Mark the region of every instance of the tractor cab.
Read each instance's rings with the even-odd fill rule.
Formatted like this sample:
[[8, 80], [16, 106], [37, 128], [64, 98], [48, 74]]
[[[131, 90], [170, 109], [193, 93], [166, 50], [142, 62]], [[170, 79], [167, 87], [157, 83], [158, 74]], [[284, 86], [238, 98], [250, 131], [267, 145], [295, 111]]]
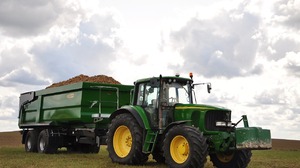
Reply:
[[182, 78], [178, 75], [174, 76], [161, 77], [163, 76], [138, 80], [135, 84], [135, 94], [134, 98], [133, 105], [137, 105], [143, 108], [146, 112], [152, 127], [161, 129], [165, 128], [169, 124], [174, 121], [174, 115], [175, 105], [180, 104], [193, 104], [192, 88], [193, 80], [189, 78]]

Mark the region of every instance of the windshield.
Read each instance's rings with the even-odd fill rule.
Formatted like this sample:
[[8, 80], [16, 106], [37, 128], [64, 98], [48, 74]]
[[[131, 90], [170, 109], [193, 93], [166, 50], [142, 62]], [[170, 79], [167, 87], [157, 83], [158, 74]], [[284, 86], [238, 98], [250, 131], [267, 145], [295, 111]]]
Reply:
[[170, 104], [168, 105], [173, 105], [177, 103], [187, 104], [191, 104], [192, 101], [191, 100], [190, 89], [190, 85], [188, 84], [175, 82], [169, 83], [171, 82], [166, 82], [164, 83], [163, 92], [163, 100], [167, 101]]
[[[163, 106], [172, 106], [176, 104], [176, 103], [187, 104], [193, 104], [191, 90], [191, 86], [190, 81], [177, 81], [174, 79], [164, 80], [161, 87], [158, 85], [154, 85], [149, 82], [141, 83], [137, 85], [137, 96], [135, 100], [136, 104], [139, 105], [146, 107], [146, 106], [157, 107], [159, 106], [158, 102], [161, 102]], [[160, 92], [160, 88], [162, 89]], [[161, 96], [158, 95], [161, 94]]]

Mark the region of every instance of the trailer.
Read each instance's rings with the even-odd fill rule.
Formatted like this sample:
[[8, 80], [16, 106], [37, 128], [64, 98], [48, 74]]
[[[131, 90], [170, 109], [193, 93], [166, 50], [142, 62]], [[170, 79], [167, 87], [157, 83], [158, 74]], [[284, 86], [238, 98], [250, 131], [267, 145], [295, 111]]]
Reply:
[[133, 165], [140, 165], [146, 162], [150, 153], [157, 162], [164, 163], [173, 168], [183, 168], [190, 167], [199, 168], [204, 167], [208, 154], [215, 167], [229, 168], [236, 167], [247, 167], [251, 159], [251, 150], [266, 150], [272, 148], [271, 131], [260, 127], [249, 127], [247, 116], [243, 115], [240, 120], [235, 122], [231, 121], [232, 111], [228, 108], [197, 103], [194, 89], [199, 85], [206, 85], [209, 93], [211, 89], [211, 83], [194, 83], [193, 76], [191, 73], [189, 78], [177, 76], [163, 76], [141, 79], [134, 82], [134, 86], [83, 82], [21, 94], [20, 99], [19, 126], [23, 130], [22, 141], [27, 152], [56, 153], [59, 148], [66, 147], [69, 152], [98, 153], [100, 145], [107, 145], [107, 149], [112, 162]]
[[51, 153], [55, 153], [58, 148], [66, 147], [69, 152], [98, 153], [101, 144], [106, 144], [106, 134], [109, 122], [109, 118], [112, 113], [122, 106], [130, 104], [130, 95], [133, 89], [133, 86], [109, 84], [92, 83], [86, 82], [80, 82], [74, 84], [25, 93], [21, 94], [20, 98], [19, 123], [19, 127], [23, 129], [22, 138], [22, 143], [25, 144], [25, 150], [29, 152]]

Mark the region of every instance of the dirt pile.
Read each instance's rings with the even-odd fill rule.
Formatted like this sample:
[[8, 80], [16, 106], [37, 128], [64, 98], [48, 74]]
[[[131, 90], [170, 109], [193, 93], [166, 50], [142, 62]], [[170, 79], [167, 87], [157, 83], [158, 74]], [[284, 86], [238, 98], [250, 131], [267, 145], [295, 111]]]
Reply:
[[62, 86], [74, 83], [81, 82], [93, 82], [97, 83], [114, 84], [122, 84], [111, 77], [104, 75], [98, 75], [89, 77], [89, 76], [81, 74], [81, 75], [76, 76], [67, 80], [56, 83], [54, 83], [46, 88], [51, 88], [55, 87]]

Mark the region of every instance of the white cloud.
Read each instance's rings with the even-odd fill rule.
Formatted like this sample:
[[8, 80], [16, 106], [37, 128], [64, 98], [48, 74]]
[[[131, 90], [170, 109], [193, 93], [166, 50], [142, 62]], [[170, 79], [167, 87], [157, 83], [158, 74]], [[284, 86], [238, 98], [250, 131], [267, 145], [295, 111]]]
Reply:
[[93, 75], [98, 74], [104, 74], [112, 76], [123, 84], [132, 84], [136, 79], [161, 75], [172, 75], [178, 72], [183, 76], [187, 76], [190, 71], [194, 72], [195, 82], [212, 82], [213, 89], [211, 94], [207, 94], [204, 87], [197, 89], [198, 103], [205, 103], [224, 106], [232, 109], [233, 122], [239, 120], [242, 114], [247, 114], [251, 126], [258, 126], [271, 129], [273, 137], [280, 138], [299, 139], [300, 106], [300, 88], [300, 54], [299, 11], [299, 2], [291, 0], [285, 1], [281, 0], [271, 1], [226, 0], [210, 2], [206, 1], [192, 1], [188, 3], [184, 1], [134, 1], [130, 4], [120, 1], [61, 1], [41, 2], [37, 0], [30, 0], [25, 2], [2, 0], [0, 4], [0, 115], [0, 131], [4, 131], [17, 129], [18, 101], [19, 94], [23, 92], [45, 88], [49, 83], [67, 79], [79, 74]]
[[19, 130], [18, 125], [18, 121], [16, 120], [7, 120], [0, 118], [1, 127], [0, 130], [1, 132], [14, 131]]
[[24, 68], [20, 68], [22, 69], [16, 69], [11, 72], [0, 78], [0, 85], [3, 86], [7, 86], [11, 87], [13, 86], [17, 86], [21, 84], [34, 85], [49, 85], [50, 83], [47, 79], [43, 79], [43, 78], [38, 76], [31, 72], [29, 71], [31, 70]]
[[4, 0], [0, 2], [0, 29], [7, 35], [14, 37], [19, 37], [33, 35], [39, 35], [40, 33], [44, 33], [48, 31], [48, 30], [55, 21], [60, 13], [62, 7], [59, 1], [45, 1], [31, 0], [27, 1], [9, 0]]
[[191, 18], [179, 31], [171, 32], [170, 44], [174, 46], [175, 50], [178, 49], [181, 55], [185, 61], [180, 70], [187, 71], [201, 72], [205, 77], [220, 76], [233, 77], [243, 75], [245, 72], [252, 71], [255, 66], [256, 52], [258, 48], [258, 41], [252, 38], [257, 32], [259, 27], [260, 17], [244, 11], [243, 7], [227, 11], [225, 10], [220, 10], [215, 16], [210, 19], [204, 19], [196, 17]]

